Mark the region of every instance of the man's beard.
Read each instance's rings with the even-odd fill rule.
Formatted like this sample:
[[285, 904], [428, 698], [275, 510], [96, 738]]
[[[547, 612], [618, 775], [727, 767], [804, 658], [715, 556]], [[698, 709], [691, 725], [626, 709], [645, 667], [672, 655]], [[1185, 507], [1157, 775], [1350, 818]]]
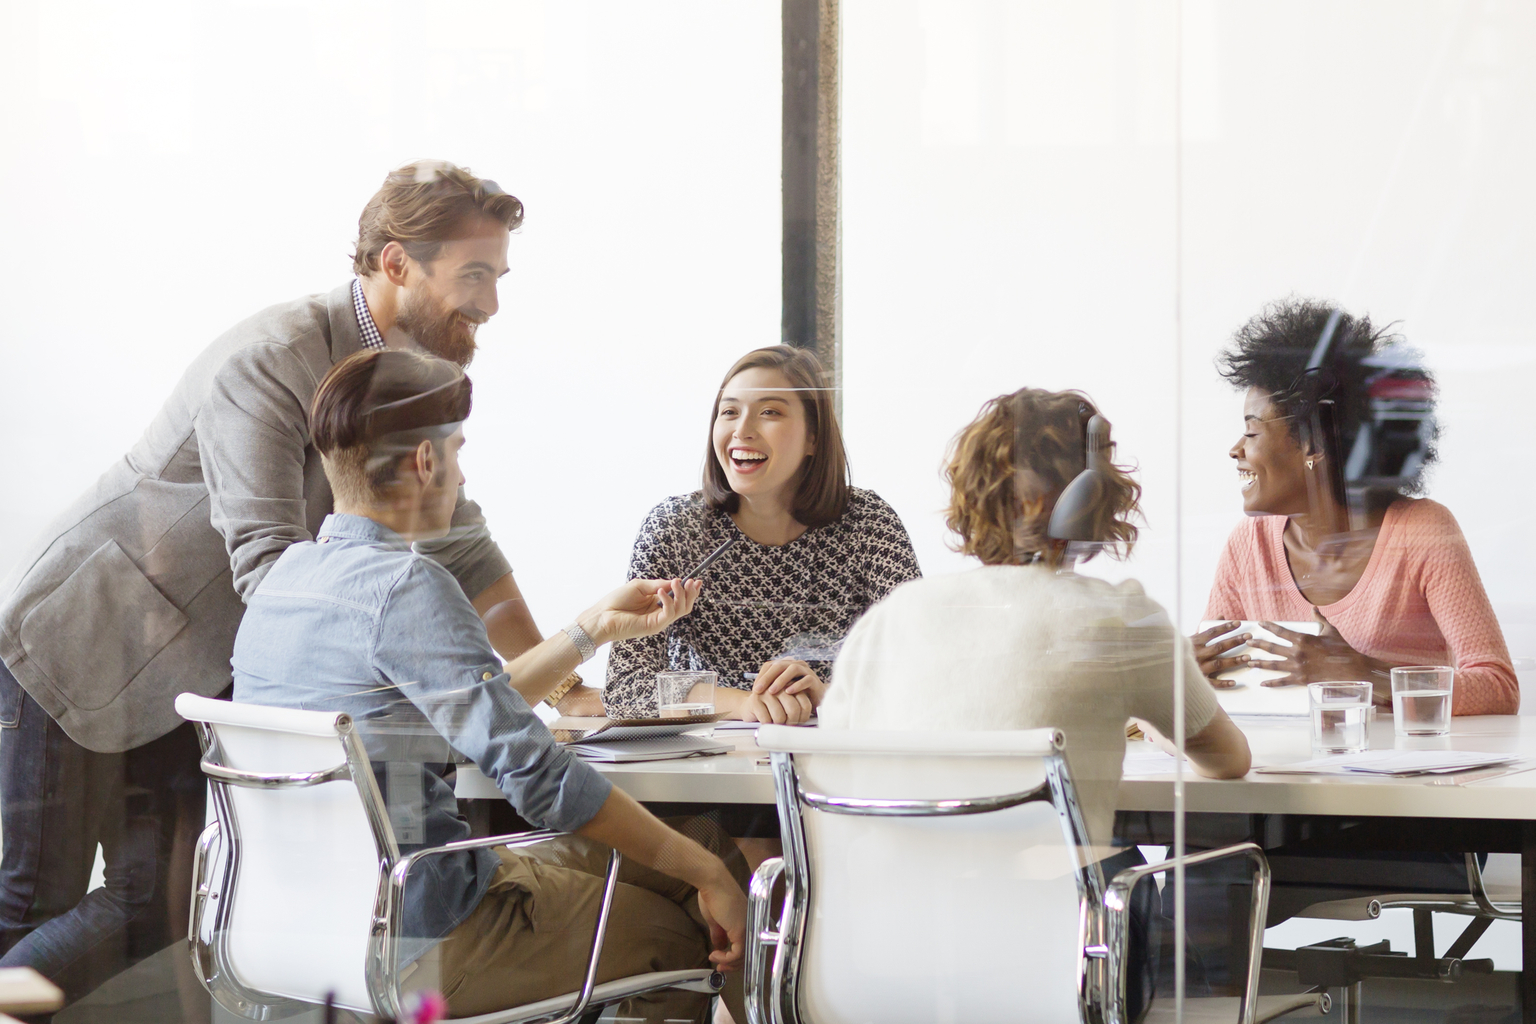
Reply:
[[396, 318], [396, 326], [410, 337], [417, 346], [428, 353], [451, 361], [462, 367], [468, 367], [477, 349], [473, 330], [477, 325], [476, 314], [452, 310], [443, 311], [425, 291], [407, 291]]

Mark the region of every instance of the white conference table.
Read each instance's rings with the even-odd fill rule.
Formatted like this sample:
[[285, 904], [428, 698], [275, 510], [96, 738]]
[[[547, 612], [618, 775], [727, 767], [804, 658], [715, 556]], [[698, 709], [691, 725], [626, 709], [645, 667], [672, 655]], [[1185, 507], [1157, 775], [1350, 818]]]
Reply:
[[[1411, 748], [1520, 753], [1531, 760], [1512, 769], [1495, 769], [1434, 778], [1342, 778], [1330, 776], [1269, 775], [1253, 771], [1239, 780], [1208, 780], [1185, 768], [1185, 807], [1189, 813], [1292, 814], [1536, 821], [1536, 716], [1490, 716], [1453, 719], [1451, 736], [1443, 739], [1396, 739], [1390, 716], [1379, 716], [1371, 725], [1371, 749]], [[710, 757], [623, 764], [593, 765], [614, 783], [641, 802], [773, 805], [775, 798], [767, 754], [756, 747], [751, 730], [719, 730], [714, 737], [737, 746], [731, 753]], [[1308, 725], [1305, 719], [1236, 718], [1249, 740], [1256, 766], [1287, 764], [1311, 759]], [[1170, 774], [1125, 778], [1119, 788], [1119, 811], [1174, 811], [1174, 775]], [[471, 764], [461, 765], [455, 792], [462, 799], [503, 799], [501, 792]], [[1128, 742], [1128, 753], [1152, 749], [1148, 743]]]
[[[1387, 778], [1250, 774], [1239, 780], [1204, 780], [1187, 769], [1184, 774], [1184, 807], [1189, 814], [1331, 816], [1374, 819], [1406, 849], [1458, 849], [1462, 852], [1516, 852], [1522, 855], [1522, 916], [1523, 963], [1536, 965], [1536, 715], [1453, 718], [1450, 737], [1431, 739], [1395, 738], [1390, 714], [1377, 716], [1370, 726], [1370, 749], [1408, 748], [1520, 753], [1526, 760], [1512, 767], [1433, 777]], [[735, 742], [733, 751], [713, 757], [597, 766], [615, 784], [643, 803], [769, 805], [775, 802], [771, 769], [749, 730], [721, 730], [715, 738]], [[1236, 717], [1235, 721], [1248, 737], [1256, 766], [1291, 764], [1312, 758], [1306, 718]], [[1119, 791], [1117, 810], [1128, 812], [1173, 812], [1175, 805], [1175, 777], [1170, 773], [1123, 778]], [[460, 798], [502, 800], [501, 792], [471, 764], [461, 765], [455, 790]], [[1528, 1020], [1536, 1019], [1536, 969], [1522, 971], [1520, 989]], [[1156, 749], [1143, 741], [1128, 742], [1128, 754]]]

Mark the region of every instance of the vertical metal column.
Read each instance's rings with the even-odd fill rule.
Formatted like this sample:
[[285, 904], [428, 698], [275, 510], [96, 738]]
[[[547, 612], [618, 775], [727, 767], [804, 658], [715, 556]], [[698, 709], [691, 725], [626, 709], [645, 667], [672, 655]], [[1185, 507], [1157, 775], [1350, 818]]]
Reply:
[[1536, 821], [1521, 821], [1521, 838], [1522, 968], [1519, 986], [1522, 1006], [1521, 1019], [1527, 1022], [1536, 1021]]
[[840, 95], [838, 66], [840, 43], [838, 0], [782, 0], [782, 205], [782, 342], [815, 350], [827, 368], [837, 389], [836, 404], [841, 413], [840, 188], [839, 133]]

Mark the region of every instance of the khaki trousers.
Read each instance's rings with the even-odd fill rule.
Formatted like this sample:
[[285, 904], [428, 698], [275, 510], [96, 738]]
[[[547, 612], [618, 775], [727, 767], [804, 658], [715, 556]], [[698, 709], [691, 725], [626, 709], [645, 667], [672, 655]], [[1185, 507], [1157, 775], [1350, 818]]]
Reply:
[[[475, 910], [444, 941], [437, 953], [442, 990], [454, 1017], [487, 1013], [581, 990], [604, 886], [609, 848], [573, 834], [524, 849], [497, 848], [501, 863], [492, 885]], [[599, 983], [644, 973], [708, 967], [709, 936], [692, 886], [626, 859], [622, 863], [597, 979]], [[620, 1006], [619, 1016], [651, 1021], [705, 1021], [709, 997], [700, 993], [671, 990], [632, 999]], [[668, 824], [720, 856], [745, 890], [748, 879], [746, 863], [731, 840], [706, 818], [668, 819]], [[721, 995], [736, 1021], [745, 1024], [742, 974], [732, 971]]]

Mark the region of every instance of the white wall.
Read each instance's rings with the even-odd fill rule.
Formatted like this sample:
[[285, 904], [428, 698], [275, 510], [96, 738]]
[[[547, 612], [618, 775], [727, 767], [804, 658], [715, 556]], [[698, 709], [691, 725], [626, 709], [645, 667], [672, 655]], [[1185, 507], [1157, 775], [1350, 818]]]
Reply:
[[652, 503], [696, 486], [714, 386], [736, 355], [779, 338], [780, 5], [774, 0], [624, 2], [292, 3], [148, 1], [131, 5], [103, 2], [11, 4], [0, 9], [0, 130], [7, 238], [0, 250], [0, 431], [13, 440], [10, 482], [0, 506], [0, 575], [53, 515], [131, 445], [194, 353], [254, 310], [347, 281], [358, 212], [391, 167], [424, 155], [454, 160], [498, 181], [527, 204], [526, 226], [513, 240], [500, 314], [483, 329], [465, 471], [545, 630], [553, 630], [622, 578], [634, 532]]
[[[1132, 563], [1099, 571], [1135, 574], [1164, 603], [1175, 604], [1175, 566], [1182, 567], [1182, 619], [1199, 619], [1221, 544], [1241, 513], [1227, 450], [1238, 434], [1240, 401], [1214, 374], [1211, 360], [1228, 335], [1264, 302], [1293, 292], [1333, 299], [1399, 326], [1441, 378], [1442, 461], [1428, 491], [1459, 517], [1515, 655], [1536, 655], [1536, 604], [1526, 594], [1536, 550], [1526, 528], [1536, 481], [1517, 467], [1536, 361], [1529, 309], [1536, 258], [1536, 87], [1528, 57], [1536, 43], [1536, 9], [1529, 5], [1395, 0], [1261, 4], [1188, 0], [1183, 3], [1184, 146], [1182, 212], [1175, 191], [1175, 5], [1172, 0], [1027, 2], [844, 0], [846, 425], [857, 479], [889, 497], [911, 528], [926, 572], [954, 570], [965, 562], [945, 548], [939, 466], [946, 442], [987, 398], [1024, 385], [1085, 388], [1115, 424], [1121, 457], [1141, 465], [1148, 527]], [[1182, 232], [1182, 363], [1177, 358], [1175, 271]], [[1175, 562], [1175, 497], [1183, 497], [1183, 561]], [[1183, 425], [1183, 474], [1175, 467], [1175, 429]]]
[[[131, 444], [194, 351], [255, 308], [345, 281], [356, 214], [389, 166], [423, 155], [450, 157], [498, 180], [528, 203], [500, 315], [483, 330], [467, 471], [546, 630], [620, 576], [635, 527], [652, 502], [695, 485], [710, 391], [733, 356], [778, 337], [779, 4], [772, 2], [363, 4], [155, 2], [10, 4], [0, 16], [0, 133], [8, 244], [0, 248], [0, 427], [19, 441], [0, 514], [0, 573], [54, 513]], [[1533, 260], [1536, 85], [1521, 58], [1536, 41], [1536, 11], [1527, 5], [1395, 0], [1274, 5], [1184, 0], [1183, 210], [1175, 208], [1174, 0], [1082, 0], [1069, 4], [974, 0], [844, 0], [846, 425], [856, 481], [884, 493], [905, 517], [927, 572], [963, 566], [945, 547], [939, 465], [945, 443], [987, 397], [1027, 384], [1088, 389], [1115, 423], [1122, 457], [1142, 466], [1148, 525], [1129, 572], [1170, 605], [1182, 567], [1184, 620], [1198, 618], [1219, 546], [1240, 513], [1225, 450], [1237, 432], [1237, 403], [1209, 363], [1228, 332], [1266, 300], [1293, 291], [1337, 299], [1401, 326], [1442, 377], [1443, 460], [1430, 490], [1461, 519], [1516, 655], [1536, 655], [1536, 604], [1523, 595], [1534, 544], [1520, 528], [1536, 487], [1513, 463], [1536, 347], [1524, 313]], [[1183, 364], [1175, 364], [1176, 228], [1183, 231]], [[1175, 497], [1183, 497], [1183, 557], [1175, 559]], [[1181, 423], [1185, 440], [1180, 477], [1172, 439]]]

